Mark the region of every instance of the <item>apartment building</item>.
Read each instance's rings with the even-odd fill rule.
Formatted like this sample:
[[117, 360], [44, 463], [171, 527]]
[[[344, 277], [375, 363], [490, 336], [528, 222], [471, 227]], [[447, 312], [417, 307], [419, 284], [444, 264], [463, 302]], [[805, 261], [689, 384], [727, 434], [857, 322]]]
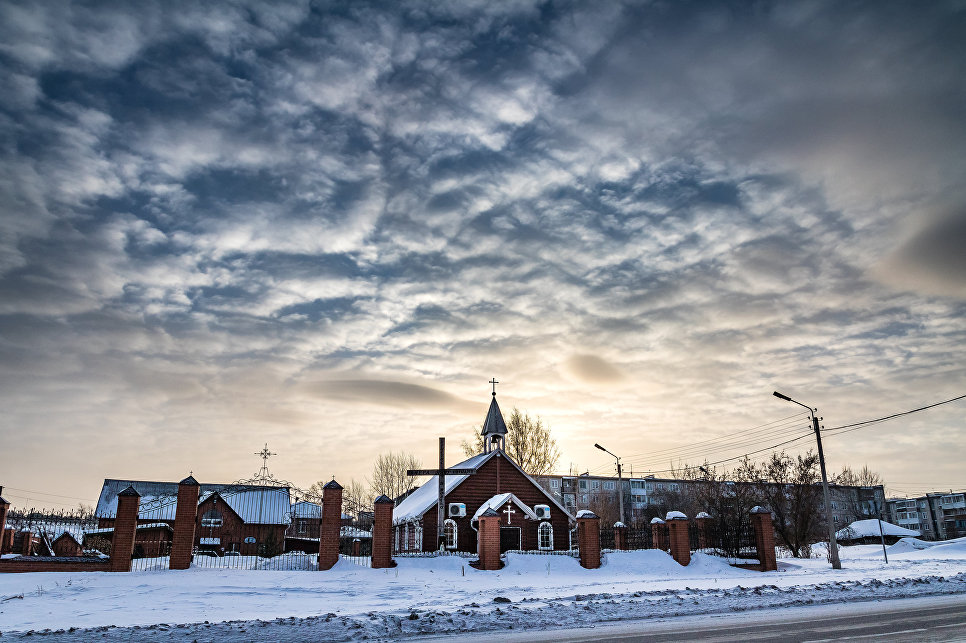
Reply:
[[889, 520], [901, 526], [920, 531], [924, 540], [941, 540], [960, 537], [966, 535], [966, 492], [952, 492], [947, 493], [936, 492], [913, 498], [891, 498], [887, 501]]

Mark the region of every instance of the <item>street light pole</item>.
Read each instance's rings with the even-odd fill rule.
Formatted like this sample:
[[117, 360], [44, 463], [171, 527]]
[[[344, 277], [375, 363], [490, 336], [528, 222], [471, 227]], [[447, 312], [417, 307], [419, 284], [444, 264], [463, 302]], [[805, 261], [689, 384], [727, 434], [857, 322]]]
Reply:
[[617, 466], [619, 499], [620, 519], [621, 524], [625, 524], [624, 506], [623, 499], [622, 470], [622, 466], [620, 462], [620, 458], [595, 442], [594, 446], [599, 449], [615, 457]]
[[839, 558], [835, 532], [835, 526], [832, 519], [830, 495], [818, 418], [814, 415], [816, 410], [774, 390], [773, 395], [783, 400], [788, 401], [808, 409], [816, 438], [822, 479], [825, 510], [829, 533], [829, 556], [833, 569], [841, 569], [841, 562]]

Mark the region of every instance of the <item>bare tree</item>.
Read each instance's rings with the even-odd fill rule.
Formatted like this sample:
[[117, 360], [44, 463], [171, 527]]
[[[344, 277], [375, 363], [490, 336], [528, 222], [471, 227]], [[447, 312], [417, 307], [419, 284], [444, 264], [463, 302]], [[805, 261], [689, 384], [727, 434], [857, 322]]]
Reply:
[[[538, 415], [533, 418], [514, 407], [506, 422], [507, 432], [505, 439], [505, 451], [528, 475], [546, 475], [552, 473], [555, 469], [560, 457], [560, 453], [555, 441], [550, 432], [550, 427], [544, 424]], [[478, 431], [472, 443], [464, 440], [461, 446], [468, 458], [484, 451], [483, 437]]]
[[420, 462], [413, 454], [400, 452], [383, 454], [377, 457], [369, 483], [370, 490], [373, 496], [385, 495], [392, 499], [396, 500], [420, 486], [418, 478], [407, 476], [407, 470], [423, 468]]
[[756, 472], [757, 481], [756, 490], [761, 503], [772, 511], [774, 528], [780, 543], [787, 547], [794, 557], [809, 557], [811, 553], [811, 544], [822, 539], [824, 523], [820, 516], [821, 488], [816, 484], [818, 480], [818, 456], [810, 451], [803, 456], [799, 455], [794, 460], [783, 452], [773, 453], [769, 460], [759, 466]]
[[[375, 497], [369, 485], [365, 482], [360, 482], [353, 478], [347, 484], [343, 486], [343, 503], [344, 507], [349, 507], [372, 511], [372, 505]], [[328, 483], [324, 480], [313, 483], [307, 491], [308, 495], [307, 500], [314, 502], [321, 503], [324, 485]]]

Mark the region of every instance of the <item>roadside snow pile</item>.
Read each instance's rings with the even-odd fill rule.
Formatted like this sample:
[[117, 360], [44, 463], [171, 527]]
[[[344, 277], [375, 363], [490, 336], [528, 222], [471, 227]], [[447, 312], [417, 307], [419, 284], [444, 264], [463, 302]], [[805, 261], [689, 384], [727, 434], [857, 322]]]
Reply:
[[[836, 539], [847, 540], [852, 540], [870, 537], [880, 537], [879, 521], [875, 519], [868, 519], [853, 522], [845, 528], [841, 529], [836, 532]], [[886, 536], [915, 537], [920, 535], [920, 532], [882, 521], [881, 524], [882, 530], [882, 534]]]
[[779, 560], [779, 572], [760, 573], [731, 567], [720, 559], [696, 552], [689, 567], [681, 567], [663, 551], [651, 550], [607, 553], [600, 569], [586, 570], [572, 556], [508, 554], [506, 567], [493, 573], [475, 570], [461, 557], [399, 558], [395, 569], [375, 570], [342, 560], [330, 571], [285, 571], [193, 568], [185, 571], [110, 573], [33, 573], [0, 575], [0, 626], [4, 640], [32, 640], [39, 633], [45, 643], [64, 641], [109, 641], [274, 640], [395, 640], [406, 636], [580, 626], [605, 621], [750, 610], [758, 608], [966, 592], [966, 538], [918, 549], [906, 542], [909, 551], [894, 549], [887, 566], [881, 559], [881, 547], [866, 544], [842, 549], [843, 570], [832, 570], [824, 558]]

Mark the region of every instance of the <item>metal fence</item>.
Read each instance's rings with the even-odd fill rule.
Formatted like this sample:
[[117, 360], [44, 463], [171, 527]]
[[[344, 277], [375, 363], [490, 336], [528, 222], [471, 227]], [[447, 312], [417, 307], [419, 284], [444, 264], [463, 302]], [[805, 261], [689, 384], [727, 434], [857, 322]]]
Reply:
[[[95, 556], [111, 554], [109, 545], [103, 553], [92, 546], [84, 546], [85, 533], [97, 527], [97, 519], [91, 512], [73, 511], [58, 511], [32, 508], [28, 509], [12, 508], [8, 511], [6, 523], [12, 530], [13, 542], [8, 544], [11, 553], [16, 553], [39, 556]], [[24, 542], [29, 534], [30, 542]]]

